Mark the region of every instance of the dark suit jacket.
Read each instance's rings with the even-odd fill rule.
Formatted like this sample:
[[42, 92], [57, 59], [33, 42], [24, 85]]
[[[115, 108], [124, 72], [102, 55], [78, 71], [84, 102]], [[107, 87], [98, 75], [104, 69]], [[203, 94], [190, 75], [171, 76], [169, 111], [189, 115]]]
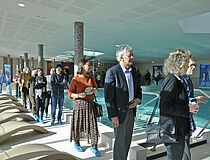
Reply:
[[177, 133], [178, 138], [188, 134], [190, 131], [189, 111], [189, 109], [188, 102], [189, 104], [187, 93], [185, 88], [181, 81], [177, 79], [174, 75], [175, 74], [168, 74], [164, 80], [161, 88], [160, 97], [160, 123], [162, 124], [166, 122], [169, 119], [173, 120]]
[[[105, 100], [108, 112], [108, 116], [111, 121], [111, 117], [112, 118], [117, 116], [119, 118], [119, 122], [122, 123], [125, 119], [129, 104], [129, 93], [125, 75], [124, 74], [124, 73], [119, 63], [108, 70], [106, 74], [104, 86]], [[132, 73], [134, 84], [134, 98], [138, 98], [141, 99], [142, 97], [142, 91], [140, 86], [138, 77], [136, 71], [134, 67], [132, 67]], [[134, 112], [134, 115], [136, 112], [136, 108], [133, 108]]]

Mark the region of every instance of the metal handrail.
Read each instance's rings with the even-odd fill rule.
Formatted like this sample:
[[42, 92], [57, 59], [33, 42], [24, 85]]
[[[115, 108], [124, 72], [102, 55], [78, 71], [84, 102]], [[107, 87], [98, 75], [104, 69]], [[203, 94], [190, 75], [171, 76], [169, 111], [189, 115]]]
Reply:
[[142, 92], [142, 94], [148, 94], [157, 96], [144, 104], [137, 107], [137, 109], [138, 109], [147, 105], [151, 103], [157, 99], [159, 98], [159, 94], [158, 93], [150, 92]]
[[200, 136], [207, 127], [209, 125], [210, 121], [209, 119], [208, 121], [202, 129], [195, 138], [199, 138]]

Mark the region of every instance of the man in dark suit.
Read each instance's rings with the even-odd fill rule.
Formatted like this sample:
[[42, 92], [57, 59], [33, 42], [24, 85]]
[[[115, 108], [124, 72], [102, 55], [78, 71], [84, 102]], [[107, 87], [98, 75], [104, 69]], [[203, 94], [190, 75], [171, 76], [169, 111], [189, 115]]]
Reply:
[[134, 118], [136, 114], [136, 106], [141, 103], [142, 91], [140, 86], [138, 77], [136, 71], [136, 69], [132, 66], [134, 58], [132, 48], [128, 45], [119, 45], [116, 53], [116, 57], [119, 63], [108, 70], [106, 74], [104, 88], [105, 96], [105, 100], [108, 112], [108, 116], [111, 121], [114, 127], [115, 139], [113, 155], [113, 160], [126, 160], [130, 146], [132, 137], [134, 122]]

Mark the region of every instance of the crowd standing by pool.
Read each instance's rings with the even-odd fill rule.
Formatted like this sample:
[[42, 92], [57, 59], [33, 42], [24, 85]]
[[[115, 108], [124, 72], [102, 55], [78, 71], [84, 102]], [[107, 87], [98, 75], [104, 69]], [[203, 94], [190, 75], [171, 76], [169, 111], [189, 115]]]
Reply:
[[[81, 140], [86, 139], [88, 143], [91, 142], [91, 150], [95, 156], [100, 157], [101, 153], [98, 149], [99, 132], [98, 128], [97, 119], [94, 109], [93, 98], [98, 92], [98, 86], [104, 87], [104, 92], [105, 104], [107, 108], [108, 117], [111, 122], [114, 129], [115, 140], [114, 144], [113, 155], [113, 160], [126, 160], [128, 156], [134, 128], [134, 119], [136, 115], [136, 106], [142, 103], [142, 90], [140, 85], [139, 74], [133, 64], [134, 59], [133, 48], [126, 44], [117, 46], [116, 57], [119, 63], [108, 69], [106, 73], [102, 71], [102, 75], [96, 72], [97, 81], [92, 74], [90, 61], [86, 59], [82, 59], [79, 64], [77, 75], [72, 78], [69, 89], [68, 96], [75, 101], [74, 104], [70, 130], [70, 142], [74, 141], [74, 148], [79, 152], [85, 152], [80, 144]], [[209, 100], [203, 96], [194, 96], [193, 84], [190, 77], [194, 72], [196, 65], [189, 50], [177, 49], [170, 53], [168, 57], [164, 62], [164, 71], [165, 75], [160, 92], [160, 115], [159, 124], [165, 127], [168, 133], [175, 131], [176, 143], [164, 143], [167, 150], [167, 159], [172, 160], [191, 160], [190, 145], [190, 137], [196, 128], [193, 114], [198, 113], [199, 109], [198, 103], [205, 103]], [[61, 64], [57, 64], [55, 68], [52, 68], [49, 75], [45, 77], [42, 68], [34, 69], [31, 74], [29, 67], [24, 68], [23, 72], [20, 74], [18, 69], [14, 79], [16, 86], [16, 97], [18, 98], [20, 95], [19, 91], [21, 91], [23, 106], [30, 108], [36, 120], [44, 124], [44, 118], [48, 118], [48, 110], [49, 102], [51, 102], [51, 125], [55, 125], [56, 115], [57, 103], [58, 107], [57, 121], [59, 125], [63, 124], [62, 119], [64, 99], [64, 89], [69, 81], [64, 72]], [[6, 82], [7, 94], [12, 94], [11, 89], [11, 77], [7, 72], [5, 76], [0, 69], [0, 93], [2, 89], [2, 84]], [[150, 82], [150, 78], [146, 79]]]

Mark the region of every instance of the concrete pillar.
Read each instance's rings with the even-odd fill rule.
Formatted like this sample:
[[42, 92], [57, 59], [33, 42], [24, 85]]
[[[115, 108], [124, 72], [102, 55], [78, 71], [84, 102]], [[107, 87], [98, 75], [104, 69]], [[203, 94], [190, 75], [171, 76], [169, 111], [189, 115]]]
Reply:
[[31, 71], [34, 67], [34, 57], [31, 57], [31, 67], [30, 65], [31, 69]]
[[10, 55], [8, 55], [7, 58], [7, 64], [10, 64]]
[[[16, 70], [19, 69], [18, 66], [18, 59], [17, 58], [13, 58], [13, 73], [17, 73], [16, 72]], [[15, 74], [13, 74], [13, 75], [14, 75]]]
[[19, 67], [20, 71], [23, 71], [23, 60], [21, 55], [19, 58]]
[[54, 58], [53, 61], [53, 66], [55, 69], [55, 63], [56, 63]]
[[4, 59], [1, 55], [0, 58], [0, 70], [3, 70]]
[[28, 60], [28, 53], [24, 53], [24, 68], [29, 67]]
[[19, 66], [20, 62], [20, 59], [18, 57], [16, 60], [16, 70], [21, 68]]
[[44, 71], [44, 65], [43, 52], [43, 44], [38, 44], [38, 67], [42, 68]]
[[84, 27], [83, 22], [74, 22], [74, 75], [76, 75], [78, 68], [79, 63], [82, 58], [83, 54], [83, 30], [84, 32], [83, 25]]

